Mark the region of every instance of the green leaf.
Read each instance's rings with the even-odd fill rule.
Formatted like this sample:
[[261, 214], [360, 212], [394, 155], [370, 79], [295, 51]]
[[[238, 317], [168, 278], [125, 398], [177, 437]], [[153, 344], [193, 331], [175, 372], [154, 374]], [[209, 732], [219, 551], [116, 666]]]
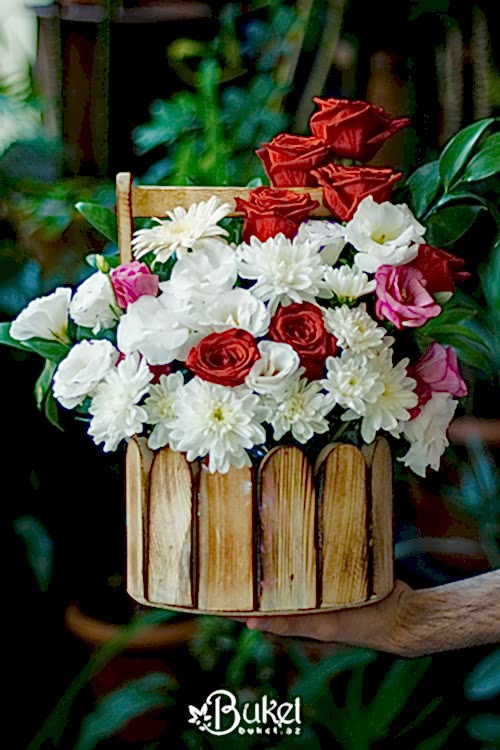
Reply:
[[460, 719], [454, 716], [452, 716], [443, 729], [433, 736], [426, 739], [421, 742], [416, 746], [416, 750], [439, 750], [445, 747], [448, 742], [448, 739], [452, 733], [460, 724]]
[[497, 747], [500, 740], [500, 716], [492, 714], [481, 714], [470, 719], [467, 725], [467, 729], [471, 737], [476, 740], [493, 744]]
[[439, 160], [439, 172], [446, 193], [452, 183], [460, 174], [476, 145], [486, 131], [494, 122], [494, 118], [489, 118], [474, 123], [462, 130], [450, 140], [443, 151]]
[[58, 363], [64, 359], [68, 354], [70, 350], [70, 345], [65, 344], [55, 341], [50, 341], [40, 338], [32, 338], [25, 342], [24, 342], [26, 349], [54, 362]]
[[410, 192], [412, 206], [418, 219], [424, 215], [440, 191], [441, 181], [439, 171], [439, 163], [437, 160], [425, 164], [414, 172], [407, 180], [406, 185]]
[[26, 342], [22, 342], [15, 339], [10, 336], [10, 331], [11, 323], [7, 322], [2, 322], [0, 325], [0, 344], [6, 345], [12, 348], [18, 349], [24, 351], [31, 351], [29, 347], [26, 344]]
[[400, 659], [396, 660], [386, 675], [369, 708], [374, 732], [380, 738], [386, 736], [390, 726], [406, 705], [413, 691], [420, 682], [431, 663], [431, 658], [407, 660]]
[[99, 231], [102, 235], [115, 244], [118, 242], [118, 235], [116, 214], [106, 207], [98, 204], [87, 202], [78, 202], [75, 207], [93, 227]]
[[470, 161], [466, 168], [462, 180], [469, 182], [483, 180], [499, 172], [500, 172], [500, 133], [495, 133], [485, 140], [476, 156]]
[[160, 673], [151, 673], [127, 683], [103, 697], [98, 703], [93, 712], [84, 718], [81, 727], [80, 734], [74, 746], [74, 750], [93, 750], [103, 741], [113, 736], [122, 729], [133, 719], [155, 709], [165, 708], [173, 704], [174, 700], [166, 691], [176, 688], [177, 684], [173, 678], [166, 674]]
[[492, 698], [500, 694], [500, 648], [489, 655], [478, 664], [467, 677], [464, 686], [465, 695], [470, 700], [483, 700]]
[[52, 540], [45, 528], [39, 520], [31, 516], [24, 516], [14, 520], [14, 529], [16, 534], [21, 537], [26, 547], [27, 558], [31, 569], [36, 579], [38, 587], [41, 592], [45, 592], [48, 590], [52, 573], [53, 563], [53, 545]]
[[245, 187], [248, 188], [252, 189], [254, 188], [263, 186], [263, 182], [262, 178], [258, 177], [256, 177], [248, 181]]
[[309, 705], [319, 693], [323, 691], [326, 683], [342, 672], [353, 669], [366, 666], [372, 662], [377, 658], [376, 652], [368, 650], [357, 649], [344, 653], [338, 654], [326, 658], [317, 663], [311, 664], [311, 669], [301, 675], [295, 680], [290, 689], [290, 696], [300, 695], [303, 699], [305, 703]]
[[51, 389], [47, 394], [44, 404], [44, 415], [52, 425], [61, 431], [64, 431], [59, 421], [59, 417], [58, 406], [57, 402], [54, 397]]
[[35, 386], [35, 398], [38, 410], [41, 410], [45, 399], [50, 389], [54, 373], [57, 367], [57, 363], [49, 360], [46, 360], [41, 374], [37, 380]]
[[463, 236], [468, 229], [472, 226], [478, 215], [484, 208], [483, 206], [469, 205], [448, 205], [434, 212], [425, 222], [427, 229], [426, 238], [426, 242], [437, 247], [452, 247], [459, 238]]
[[97, 270], [100, 270], [100, 262], [103, 258], [111, 268], [115, 268], [120, 265], [120, 260], [119, 253], [118, 252], [111, 254], [90, 254], [85, 257], [85, 261], [88, 265]]

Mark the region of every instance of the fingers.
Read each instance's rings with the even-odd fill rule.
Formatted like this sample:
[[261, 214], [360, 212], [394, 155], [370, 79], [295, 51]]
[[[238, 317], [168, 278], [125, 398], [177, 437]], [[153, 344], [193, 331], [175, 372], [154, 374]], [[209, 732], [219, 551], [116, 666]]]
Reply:
[[279, 636], [302, 637], [325, 641], [333, 640], [332, 618], [330, 614], [325, 614], [272, 617], [259, 617], [249, 618], [246, 622], [248, 628], [258, 630], [269, 632]]

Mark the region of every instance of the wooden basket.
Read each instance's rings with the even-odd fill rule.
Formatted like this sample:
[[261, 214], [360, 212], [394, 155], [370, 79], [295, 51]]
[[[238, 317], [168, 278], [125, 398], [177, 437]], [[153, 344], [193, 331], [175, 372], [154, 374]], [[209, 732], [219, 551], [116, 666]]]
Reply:
[[[302, 451], [292, 445], [276, 447], [263, 460], [256, 473], [253, 468], [231, 469], [226, 475], [210, 474], [202, 462], [189, 463], [183, 454], [164, 448], [152, 454], [142, 437], [129, 442], [126, 461], [127, 495], [127, 590], [134, 599], [147, 605], [197, 613], [244, 615], [287, 614], [324, 611], [367, 604], [386, 597], [393, 588], [392, 461], [389, 446], [383, 437], [361, 451], [348, 444], [329, 445], [321, 454], [315, 471]], [[162, 216], [169, 209], [208, 199], [213, 194], [234, 205], [234, 196], [248, 198], [248, 189], [214, 188], [133, 187], [130, 173], [117, 175], [117, 205], [119, 244], [122, 263], [130, 260], [134, 217]], [[308, 192], [321, 201], [321, 189], [291, 188], [296, 192]], [[329, 215], [322, 205], [314, 215]]]

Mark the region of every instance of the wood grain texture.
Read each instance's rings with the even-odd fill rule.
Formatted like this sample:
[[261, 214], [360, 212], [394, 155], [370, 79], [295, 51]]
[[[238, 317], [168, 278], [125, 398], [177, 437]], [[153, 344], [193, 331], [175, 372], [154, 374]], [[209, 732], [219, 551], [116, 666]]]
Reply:
[[370, 446], [365, 446], [363, 450], [369, 469], [368, 471], [371, 500], [370, 532], [372, 547], [372, 582], [373, 594], [377, 596], [385, 596], [392, 590], [394, 583], [394, 561], [393, 520], [393, 468], [391, 452], [388, 442], [385, 438], [379, 438]]
[[[138, 186], [132, 188], [132, 212], [134, 217], [147, 217], [156, 216], [160, 218], [165, 215], [165, 212], [179, 206], [187, 208], [193, 203], [204, 201], [215, 195], [222, 201], [230, 204], [233, 208], [232, 216], [240, 216], [244, 214], [236, 212], [234, 198], [238, 197], [248, 200], [250, 189], [246, 188], [224, 187], [207, 187], [191, 186], [186, 188], [153, 186]], [[308, 193], [321, 204], [318, 208], [311, 212], [311, 216], [328, 216], [332, 214], [322, 205], [322, 188], [285, 188], [299, 194]]]
[[368, 599], [368, 542], [367, 527], [366, 462], [360, 451], [352, 445], [342, 444], [334, 448], [327, 456], [321, 470], [321, 481], [322, 489], [320, 523], [321, 553], [321, 607], [362, 601]]
[[126, 507], [127, 529], [127, 592], [136, 599], [144, 599], [144, 554], [146, 547], [145, 537], [147, 520], [147, 503], [149, 491], [149, 476], [154, 453], [147, 446], [147, 441], [143, 438], [134, 438], [129, 442], [126, 458]]
[[239, 469], [232, 467], [227, 474], [210, 474], [202, 464], [199, 477], [198, 500], [198, 550], [199, 572], [198, 606], [202, 609], [220, 611], [227, 610], [250, 611], [254, 610], [254, 573], [255, 569], [254, 552], [254, 486], [253, 469], [249, 467]]
[[167, 447], [156, 452], [151, 471], [149, 510], [148, 583], [148, 601], [183, 606], [195, 606], [192, 582], [192, 551], [193, 525], [195, 515], [193, 509], [193, 482], [191, 468], [184, 455]]
[[131, 245], [133, 230], [132, 205], [132, 174], [123, 172], [117, 174], [116, 179], [117, 215], [118, 237], [118, 243], [121, 263], [126, 263], [132, 260], [132, 250]]
[[316, 563], [316, 498], [312, 468], [302, 451], [293, 446], [281, 446], [270, 452], [262, 462], [259, 473], [260, 498], [261, 552], [260, 611], [309, 609], [316, 606], [317, 592]]

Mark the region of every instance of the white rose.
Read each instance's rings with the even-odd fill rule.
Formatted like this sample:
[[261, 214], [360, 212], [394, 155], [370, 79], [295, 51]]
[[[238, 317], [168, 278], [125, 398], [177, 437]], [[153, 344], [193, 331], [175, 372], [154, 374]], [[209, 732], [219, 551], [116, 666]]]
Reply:
[[447, 430], [456, 410], [458, 402], [448, 393], [433, 393], [432, 398], [422, 407], [418, 416], [404, 425], [404, 435], [411, 445], [409, 451], [400, 460], [419, 476], [425, 477], [427, 468], [439, 470], [441, 457], [449, 443], [447, 436]]
[[299, 371], [300, 360], [296, 351], [288, 344], [269, 341], [262, 341], [257, 345], [261, 356], [254, 364], [245, 381], [246, 385], [258, 394], [270, 394], [276, 397], [283, 392], [292, 379], [303, 370]]
[[70, 316], [77, 325], [87, 328], [91, 328], [94, 334], [98, 333], [102, 328], [112, 328], [119, 317], [119, 313], [115, 296], [109, 275], [98, 271], [85, 280], [76, 290], [70, 304]]
[[346, 239], [357, 251], [354, 260], [357, 267], [362, 271], [373, 273], [382, 265], [400, 266], [413, 260], [418, 255], [418, 244], [422, 242], [425, 229], [415, 218], [406, 204], [395, 205], [388, 202], [376, 203], [371, 196], [367, 196], [359, 205], [352, 219], [346, 226]]
[[222, 242], [219, 242], [192, 253], [183, 253], [174, 265], [170, 280], [159, 286], [161, 290], [172, 294], [181, 299], [187, 299], [191, 301], [213, 299], [233, 288], [237, 278], [237, 267], [235, 250]]
[[345, 233], [345, 227], [338, 223], [330, 221], [316, 220], [308, 220], [300, 225], [296, 236], [294, 242], [299, 243], [307, 241], [321, 251], [320, 256], [323, 263], [333, 266], [337, 261], [346, 244]]
[[118, 359], [119, 354], [115, 347], [107, 340], [85, 340], [75, 345], [65, 359], [61, 361], [54, 375], [53, 384], [54, 397], [67, 409], [72, 409], [81, 404], [87, 396], [92, 396], [97, 387], [115, 365]]
[[199, 311], [199, 319], [202, 323], [203, 330], [207, 329], [214, 332], [222, 332], [234, 328], [244, 329], [257, 338], [262, 337], [267, 333], [270, 323], [270, 314], [264, 303], [256, 298], [249, 290], [239, 288], [228, 291]]
[[128, 306], [126, 314], [121, 317], [117, 331], [117, 344], [120, 351], [126, 354], [137, 352], [143, 355], [147, 362], [152, 365], [167, 364], [176, 359], [185, 359], [189, 351], [201, 338], [180, 322], [171, 308], [172, 298], [162, 299], [166, 294], [156, 298], [149, 295], [144, 295]]
[[41, 338], [46, 340], [55, 341], [69, 342], [69, 338], [67, 333], [69, 304], [71, 296], [71, 290], [60, 286], [53, 293], [33, 300], [28, 305], [11, 324], [10, 331], [11, 337], [20, 341], [24, 341], [34, 338]]

